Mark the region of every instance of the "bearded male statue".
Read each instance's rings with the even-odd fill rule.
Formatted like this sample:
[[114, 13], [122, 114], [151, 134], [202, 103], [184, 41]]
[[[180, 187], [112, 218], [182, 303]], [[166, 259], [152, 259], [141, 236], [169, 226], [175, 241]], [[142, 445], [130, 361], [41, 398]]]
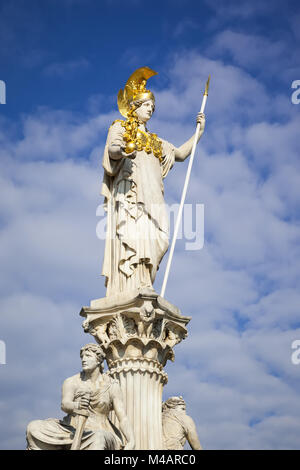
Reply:
[[203, 450], [199, 440], [195, 424], [192, 418], [186, 414], [186, 404], [182, 397], [175, 397], [170, 398], [163, 403], [162, 410], [162, 416], [163, 436], [166, 450], [182, 450], [187, 440], [193, 450]]

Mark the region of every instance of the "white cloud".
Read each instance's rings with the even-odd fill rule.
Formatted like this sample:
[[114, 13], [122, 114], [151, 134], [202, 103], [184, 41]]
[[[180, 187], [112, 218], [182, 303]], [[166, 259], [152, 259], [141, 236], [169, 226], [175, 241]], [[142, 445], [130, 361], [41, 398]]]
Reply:
[[[263, 63], [267, 60], [271, 63], [278, 59], [282, 58], [286, 52], [286, 44], [282, 41], [273, 41], [263, 36], [253, 35], [228, 30], [224, 30], [217, 35], [211, 47], [209, 48], [208, 53], [218, 53], [219, 56], [223, 56], [225, 52], [231, 54], [231, 59], [239, 65], [260, 68]], [[268, 73], [270, 73], [269, 66], [268, 68]]]
[[[212, 72], [212, 84], [207, 107], [207, 128], [197, 151], [187, 202], [205, 203], [205, 246], [201, 252], [183, 252], [184, 241], [178, 242], [165, 297], [181, 308], [184, 315], [192, 315], [189, 338], [175, 348], [176, 362], [167, 366], [169, 382], [164, 395], [183, 394], [187, 401], [188, 410], [198, 424], [200, 439], [206, 448], [298, 448], [295, 432], [299, 434], [298, 397], [296, 391], [298, 368], [290, 363], [290, 342], [297, 338], [299, 262], [298, 250], [299, 228], [297, 214], [299, 199], [297, 171], [299, 119], [290, 105], [285, 108], [285, 122], [281, 123], [278, 103], [283, 102], [283, 95], [273, 100], [271, 92], [252, 76], [235, 65], [225, 65], [221, 60], [210, 60], [194, 52], [187, 52], [173, 59], [169, 89], [156, 92], [157, 111], [150, 128], [177, 145], [193, 133], [195, 117], [201, 102], [201, 92], [208, 74]], [[117, 116], [116, 112], [81, 116], [62, 111], [41, 109], [36, 114], [22, 117], [20, 138], [13, 126], [5, 125], [10, 131], [1, 135], [1, 264], [6, 276], [1, 307], [1, 339], [7, 341], [8, 365], [0, 370], [6, 393], [0, 408], [10, 426], [8, 434], [1, 438], [1, 448], [23, 447], [25, 423], [34, 417], [54, 416], [59, 408], [59, 390], [62, 380], [79, 366], [77, 356], [80, 345], [90, 340], [81, 330], [78, 313], [82, 304], [104, 295], [103, 280], [98, 278], [101, 268], [103, 245], [95, 236], [101, 179], [100, 161], [107, 127]], [[170, 202], [179, 201], [186, 168], [186, 163], [175, 166], [165, 183], [167, 198]], [[159, 291], [166, 259], [161, 266], [156, 284]]]

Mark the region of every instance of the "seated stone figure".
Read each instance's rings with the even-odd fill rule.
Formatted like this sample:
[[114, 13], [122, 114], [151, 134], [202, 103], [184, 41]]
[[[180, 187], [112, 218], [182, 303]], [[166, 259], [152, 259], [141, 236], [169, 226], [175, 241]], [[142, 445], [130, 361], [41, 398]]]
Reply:
[[179, 397], [172, 397], [163, 403], [162, 413], [163, 436], [165, 447], [165, 449], [172, 450], [182, 450], [187, 440], [193, 450], [203, 450], [199, 440], [195, 424], [192, 418], [186, 414], [186, 404], [182, 397]]
[[[118, 382], [109, 377], [108, 374], [103, 373], [103, 361], [105, 356], [101, 347], [96, 344], [87, 344], [81, 349], [80, 354], [82, 365], [82, 372], [66, 379], [63, 384], [61, 409], [68, 414], [61, 420], [52, 418], [44, 420], [36, 420], [29, 423], [26, 436], [29, 450], [70, 450], [77, 427], [80, 426], [80, 419], [82, 414], [86, 414], [83, 433], [78, 445], [79, 450], [102, 450], [107, 449], [112, 450], [124, 448], [129, 450], [134, 448], [134, 437], [133, 432], [124, 410], [122, 395]], [[123, 446], [121, 434], [110, 421], [108, 417], [111, 410], [115, 412], [120, 424], [120, 429], [128, 442]]]

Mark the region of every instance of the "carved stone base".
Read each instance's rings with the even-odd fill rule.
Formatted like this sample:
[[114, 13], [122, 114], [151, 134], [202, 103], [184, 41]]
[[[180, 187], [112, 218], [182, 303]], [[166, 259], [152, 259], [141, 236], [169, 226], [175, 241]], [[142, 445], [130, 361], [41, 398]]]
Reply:
[[161, 412], [163, 386], [167, 381], [167, 374], [162, 370], [168, 359], [174, 360], [173, 347], [187, 336], [186, 326], [191, 318], [182, 316], [177, 308], [162, 298], [153, 289], [143, 289], [125, 294], [91, 301], [91, 307], [83, 307], [80, 313], [85, 319], [83, 325], [84, 331], [92, 334], [105, 351], [108, 367], [112, 376], [118, 379], [123, 393], [127, 415], [134, 429], [136, 441], [136, 449], [163, 449]]

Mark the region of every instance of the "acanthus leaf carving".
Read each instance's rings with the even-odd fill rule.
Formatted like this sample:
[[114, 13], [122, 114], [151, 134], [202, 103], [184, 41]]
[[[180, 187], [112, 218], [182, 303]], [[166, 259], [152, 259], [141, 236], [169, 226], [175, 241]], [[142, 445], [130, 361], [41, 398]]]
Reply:
[[112, 319], [108, 326], [108, 334], [110, 341], [120, 338], [120, 332], [121, 334], [119, 327], [118, 316], [117, 316]]
[[162, 336], [163, 331], [163, 319], [159, 318], [161, 319], [157, 319], [153, 322], [152, 333], [153, 337], [156, 339], [160, 340]]
[[137, 333], [137, 326], [134, 320], [134, 319], [131, 318], [123, 314], [122, 317], [124, 329], [127, 335], [130, 336], [135, 336]]

